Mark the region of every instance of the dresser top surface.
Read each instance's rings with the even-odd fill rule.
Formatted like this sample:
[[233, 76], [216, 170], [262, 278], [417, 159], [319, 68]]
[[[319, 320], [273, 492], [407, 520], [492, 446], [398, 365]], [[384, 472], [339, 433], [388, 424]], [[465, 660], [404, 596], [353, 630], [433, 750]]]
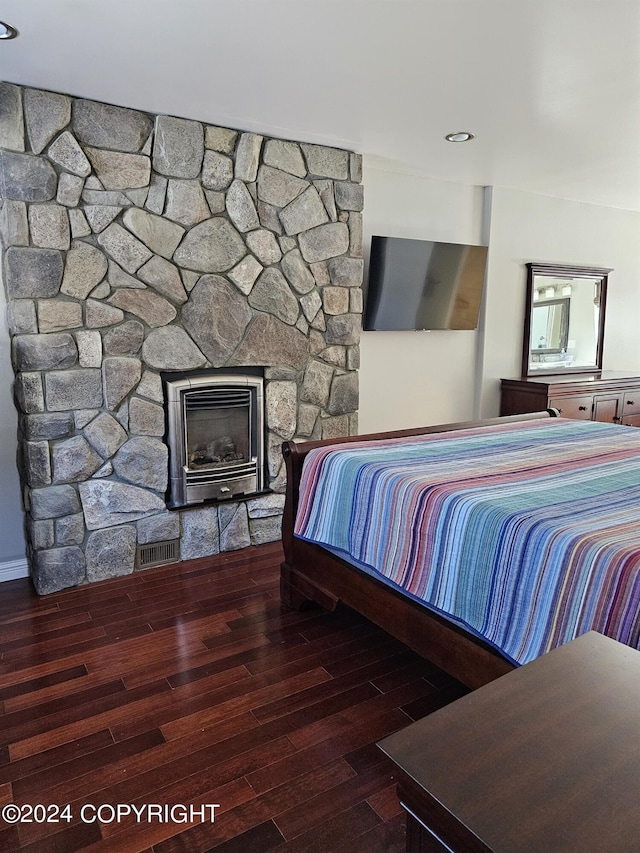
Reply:
[[527, 377], [502, 379], [501, 383], [515, 383], [534, 386], [539, 385], [572, 385], [577, 384], [596, 387], [602, 385], [611, 383], [630, 384], [640, 384], [640, 371], [616, 371], [611, 370], [598, 373], [572, 373], [532, 376]]

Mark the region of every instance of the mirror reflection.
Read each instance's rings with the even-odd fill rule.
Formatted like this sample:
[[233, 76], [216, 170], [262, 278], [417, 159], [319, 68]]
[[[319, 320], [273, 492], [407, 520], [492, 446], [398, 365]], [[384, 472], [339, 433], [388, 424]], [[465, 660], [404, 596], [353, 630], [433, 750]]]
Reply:
[[570, 298], [560, 299], [544, 299], [533, 306], [532, 328], [531, 335], [532, 361], [536, 361], [536, 356], [552, 354], [563, 354], [567, 352], [568, 340]]
[[609, 269], [580, 268], [533, 264], [529, 264], [527, 314], [525, 320], [525, 343], [523, 357], [523, 372], [525, 376], [542, 372], [553, 373], [600, 370], [602, 365], [602, 345], [607, 277]]

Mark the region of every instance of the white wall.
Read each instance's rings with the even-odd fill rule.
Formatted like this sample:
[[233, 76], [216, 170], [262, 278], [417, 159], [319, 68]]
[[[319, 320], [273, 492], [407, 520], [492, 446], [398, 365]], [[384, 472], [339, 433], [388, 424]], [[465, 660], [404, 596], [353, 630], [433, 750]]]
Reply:
[[[474, 390], [477, 332], [468, 331], [363, 332], [361, 342], [359, 429], [360, 433], [471, 419], [474, 411]], [[363, 174], [365, 193], [364, 228], [365, 256], [365, 274], [371, 236], [375, 234], [412, 238], [476, 244], [482, 243], [483, 188], [432, 180], [417, 176], [391, 172], [378, 167], [374, 161], [365, 156]]]
[[0, 581], [26, 575], [27, 569], [25, 554], [24, 519], [21, 505], [19, 480], [17, 468], [17, 414], [13, 401], [12, 392], [14, 375], [11, 364], [9, 335], [6, 323], [6, 305], [2, 283], [0, 276]]
[[484, 417], [495, 416], [499, 410], [499, 378], [520, 376], [526, 288], [526, 263], [530, 261], [614, 268], [609, 278], [603, 365], [604, 369], [640, 372], [640, 335], [637, 328], [640, 317], [640, 213], [575, 202], [501, 188], [487, 190], [489, 198], [487, 219], [489, 247], [485, 299], [485, 315], [481, 324], [479, 357], [477, 369], [482, 391], [479, 415]]

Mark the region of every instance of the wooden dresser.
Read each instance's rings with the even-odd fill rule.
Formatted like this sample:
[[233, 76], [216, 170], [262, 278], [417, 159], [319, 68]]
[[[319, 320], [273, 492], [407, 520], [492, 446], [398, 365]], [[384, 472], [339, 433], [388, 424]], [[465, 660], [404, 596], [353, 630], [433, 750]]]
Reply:
[[549, 408], [557, 408], [563, 417], [640, 426], [640, 375], [614, 371], [604, 371], [599, 374], [564, 374], [501, 380], [501, 416], [540, 411]]
[[637, 765], [640, 757], [640, 652], [592, 631], [490, 683], [384, 739], [377, 745], [394, 762], [400, 802], [407, 814], [407, 853], [627, 853], [640, 850], [640, 784]]

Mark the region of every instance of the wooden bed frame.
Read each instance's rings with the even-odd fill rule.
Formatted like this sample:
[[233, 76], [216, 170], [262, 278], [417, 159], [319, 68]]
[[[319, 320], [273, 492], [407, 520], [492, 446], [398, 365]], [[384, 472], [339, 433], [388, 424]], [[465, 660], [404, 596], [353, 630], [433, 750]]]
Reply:
[[551, 409], [544, 412], [478, 421], [439, 425], [421, 428], [306, 442], [287, 441], [282, 445], [287, 471], [287, 488], [283, 519], [283, 543], [285, 559], [281, 566], [281, 598], [284, 603], [298, 610], [314, 602], [333, 612], [340, 601], [358, 612], [454, 677], [474, 689], [514, 669], [514, 665], [488, 644], [370, 575], [356, 568], [322, 547], [294, 537], [293, 532], [299, 497], [299, 486], [304, 458], [310, 450], [323, 446], [468, 429], [479, 426], [557, 416], [556, 410]]

